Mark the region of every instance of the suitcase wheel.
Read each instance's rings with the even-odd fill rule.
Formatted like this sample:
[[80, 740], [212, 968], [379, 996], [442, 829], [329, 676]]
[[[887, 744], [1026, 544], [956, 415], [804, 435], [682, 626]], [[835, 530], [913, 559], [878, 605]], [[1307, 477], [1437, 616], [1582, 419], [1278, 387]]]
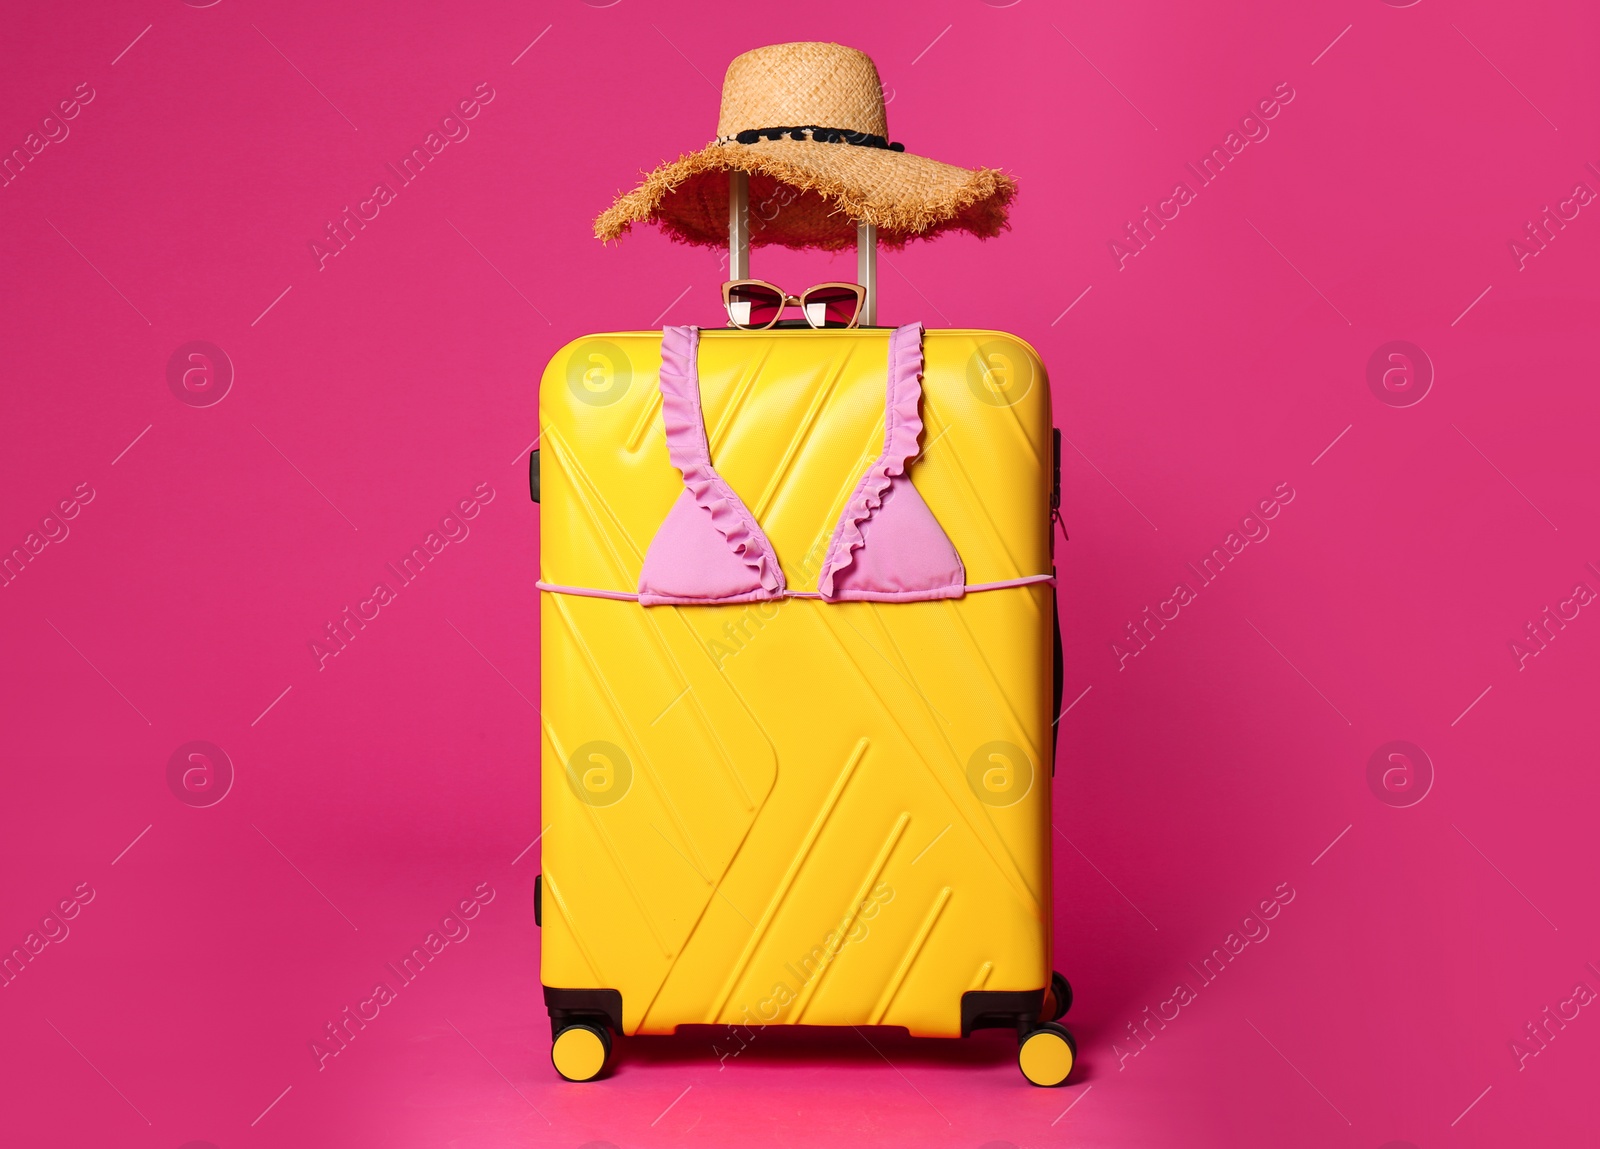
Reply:
[[1058, 972], [1052, 971], [1050, 991], [1045, 1002], [1045, 1007], [1042, 1013], [1046, 1020], [1057, 1021], [1069, 1011], [1073, 1002], [1073, 992], [1070, 984], [1064, 976]]
[[552, 1063], [562, 1078], [574, 1082], [592, 1081], [599, 1076], [611, 1051], [611, 1040], [604, 1027], [581, 1023], [577, 1023], [563, 1028], [555, 1037], [552, 1048]]
[[1054, 1022], [1047, 1022], [1032, 1030], [1022, 1038], [1018, 1058], [1019, 1066], [1024, 1077], [1032, 1084], [1043, 1087], [1053, 1087], [1062, 1084], [1070, 1074], [1076, 1058], [1075, 1041], [1067, 1030]]

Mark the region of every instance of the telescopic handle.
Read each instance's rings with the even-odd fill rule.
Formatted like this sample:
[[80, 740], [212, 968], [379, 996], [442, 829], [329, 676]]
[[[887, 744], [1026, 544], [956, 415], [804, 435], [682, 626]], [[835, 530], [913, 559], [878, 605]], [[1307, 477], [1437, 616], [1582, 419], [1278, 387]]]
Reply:
[[[747, 173], [735, 170], [729, 172], [729, 281], [750, 278], [749, 180]], [[866, 289], [860, 323], [864, 326], [875, 326], [877, 322], [877, 241], [875, 224], [863, 223], [857, 225], [857, 248], [858, 282]]]

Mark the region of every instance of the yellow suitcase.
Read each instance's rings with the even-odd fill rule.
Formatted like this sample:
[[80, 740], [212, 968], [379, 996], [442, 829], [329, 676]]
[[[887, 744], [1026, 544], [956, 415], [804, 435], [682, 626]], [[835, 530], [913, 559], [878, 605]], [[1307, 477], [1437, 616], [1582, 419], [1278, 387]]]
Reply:
[[891, 330], [798, 330], [699, 332], [693, 355], [709, 460], [760, 529], [781, 572], [783, 595], [717, 606], [639, 602], [645, 556], [686, 489], [664, 431], [662, 332], [607, 333], [577, 340], [559, 351], [543, 374], [533, 496], [541, 502], [542, 873], [535, 891], [555, 1068], [571, 1081], [600, 1075], [616, 1035], [672, 1033], [679, 1025], [892, 1025], [921, 1036], [958, 1037], [982, 1027], [1016, 1027], [1024, 1076], [1038, 1084], [1060, 1084], [1072, 1067], [1072, 1038], [1055, 1022], [1070, 1003], [1070, 987], [1051, 967], [1051, 782], [1060, 679], [1052, 558], [1060, 466], [1044, 366], [1026, 342], [996, 331], [932, 330], [921, 333], [921, 435], [905, 473], [960, 557], [966, 584], [955, 596], [909, 601], [820, 599], [819, 574], [842, 514], [886, 446]]

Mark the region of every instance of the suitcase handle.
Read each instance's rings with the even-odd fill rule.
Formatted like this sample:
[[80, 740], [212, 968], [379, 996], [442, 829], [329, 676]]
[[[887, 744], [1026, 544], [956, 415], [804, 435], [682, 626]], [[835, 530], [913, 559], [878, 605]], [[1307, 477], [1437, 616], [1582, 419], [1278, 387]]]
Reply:
[[1052, 666], [1052, 695], [1053, 699], [1052, 712], [1057, 716], [1052, 726], [1052, 752], [1051, 775], [1055, 775], [1061, 712], [1061, 705], [1064, 694], [1064, 655], [1058, 604], [1055, 600], [1056, 587], [1052, 586], [1052, 611], [1053, 633]]
[[[749, 182], [747, 173], [735, 170], [729, 172], [729, 280], [750, 278]], [[859, 325], [865, 327], [877, 326], [877, 242], [875, 224], [858, 223], [857, 230], [858, 282], [864, 287], [865, 293]]]
[[[1055, 773], [1055, 752], [1058, 742], [1061, 705], [1064, 694], [1064, 656], [1058, 603], [1053, 589], [1052, 600], [1053, 642], [1052, 661], [1052, 711], [1056, 716], [1052, 729], [1052, 758], [1051, 775]], [[1052, 427], [1052, 478], [1049, 503], [1050, 507], [1051, 554], [1054, 558], [1054, 525], [1060, 523], [1063, 537], [1067, 537], [1066, 527], [1060, 513], [1061, 497], [1060, 477], [1062, 436], [1059, 429]], [[1052, 574], [1055, 569], [1052, 560]]]

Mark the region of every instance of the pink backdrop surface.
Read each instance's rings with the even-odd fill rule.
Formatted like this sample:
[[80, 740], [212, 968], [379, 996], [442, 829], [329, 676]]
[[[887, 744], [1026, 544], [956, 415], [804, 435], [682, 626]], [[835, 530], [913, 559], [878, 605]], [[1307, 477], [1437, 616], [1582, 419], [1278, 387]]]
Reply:
[[[0, 427], [0, 543], [24, 551], [0, 586], [5, 800], [0, 805], [0, 946], [21, 950], [0, 988], [0, 1141], [31, 1146], [987, 1145], [1412, 1147], [1594, 1144], [1600, 1018], [1593, 823], [1600, 609], [1595, 311], [1600, 189], [1595, 8], [1572, 0], [1075, 5], [938, 1], [913, 5], [419, 4], [103, 2], [10, 7], [0, 94], [5, 419]], [[1080, 1068], [1058, 1091], [1026, 1086], [1006, 1033], [942, 1044], [883, 1033], [766, 1034], [722, 1062], [709, 1031], [633, 1042], [605, 1084], [570, 1086], [551, 1070], [531, 902], [541, 828], [536, 771], [538, 518], [524, 485], [541, 369], [556, 347], [586, 332], [718, 320], [719, 255], [642, 233], [604, 249], [589, 221], [643, 170], [712, 136], [722, 69], [740, 50], [795, 38], [840, 40], [874, 56], [885, 80], [892, 137], [941, 160], [1009, 169], [1022, 185], [1010, 234], [913, 246], [882, 261], [882, 321], [1010, 330], [1041, 350], [1064, 434], [1066, 698], [1055, 799], [1056, 963], [1076, 985]], [[320, 667], [311, 642], [391, 576], [385, 565], [441, 529], [454, 536], [428, 569]], [[455, 939], [336, 1055], [319, 1062], [311, 1044], [432, 932]], [[755, 273], [795, 287], [853, 273], [850, 257], [756, 253]], [[388, 171], [466, 100], [477, 109], [409, 186]], [[381, 181], [395, 194], [333, 257], [311, 246]], [[1229, 160], [1207, 183], [1190, 168], [1217, 147]], [[195, 341], [212, 368], [181, 378]]]

